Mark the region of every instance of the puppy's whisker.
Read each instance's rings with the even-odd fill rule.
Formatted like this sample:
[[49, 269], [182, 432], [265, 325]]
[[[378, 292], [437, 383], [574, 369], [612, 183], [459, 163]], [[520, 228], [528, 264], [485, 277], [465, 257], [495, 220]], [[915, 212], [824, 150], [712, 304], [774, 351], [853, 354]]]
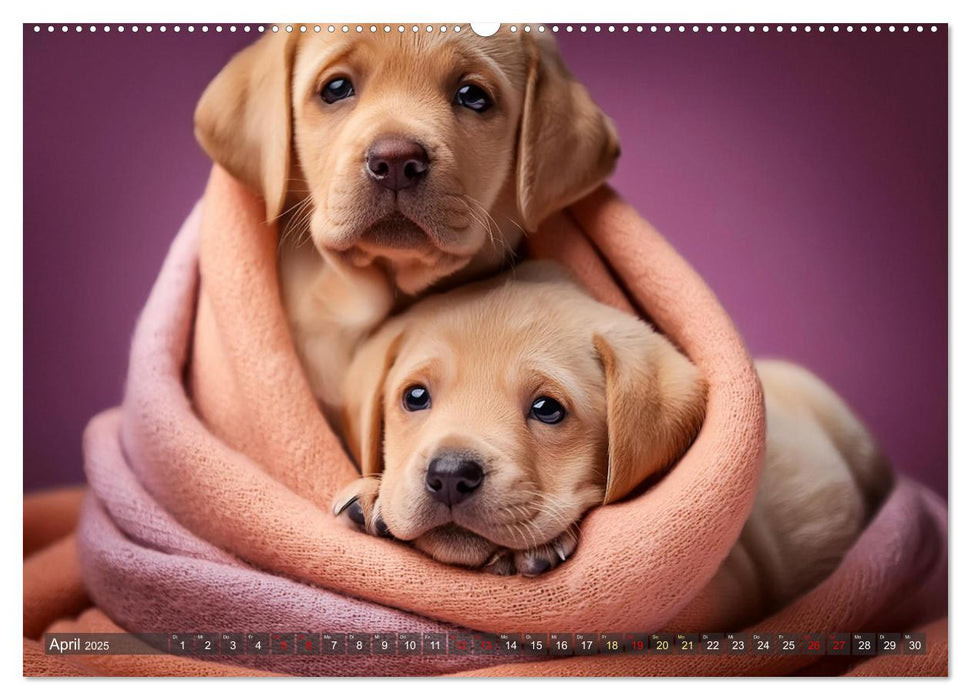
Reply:
[[303, 243], [306, 235], [309, 235], [309, 229], [308, 224], [313, 211], [313, 201], [310, 195], [303, 199], [280, 216], [293, 212], [289, 217], [280, 238], [279, 245], [281, 248], [286, 243], [290, 241], [294, 233], [300, 234], [295, 242], [295, 246]]
[[[502, 248], [504, 266], [515, 261], [515, 251], [508, 243], [502, 234], [502, 230], [498, 223], [485, 206], [474, 198], [467, 194], [462, 196], [468, 205], [470, 216], [474, 218], [473, 211], [486, 219], [485, 223], [479, 220], [480, 224], [486, 230], [492, 249]], [[511, 219], [507, 219], [515, 226], [525, 233], [520, 225]]]
[[[550, 521], [563, 533], [576, 525], [576, 516], [569, 513], [568, 505], [558, 498], [552, 495], [538, 491], [526, 491], [525, 495], [531, 496], [537, 499], [532, 505], [538, 515], [547, 515]], [[530, 521], [535, 527], [535, 517]]]
[[[496, 233], [502, 234], [498, 226], [494, 219], [482, 205], [470, 197], [466, 196], [467, 202], [467, 215], [486, 231], [490, 244], [494, 251], [497, 247], [497, 237]], [[501, 242], [501, 235], [498, 238]]]
[[471, 208], [470, 207], [466, 214], [471, 218], [473, 222], [485, 230], [488, 236], [491, 245], [495, 250], [495, 237], [492, 231], [490, 224]]
[[544, 543], [540, 540], [543, 539], [543, 534], [533, 521], [527, 521], [525, 524], [527, 531], [530, 535], [531, 547], [535, 548]]
[[511, 516], [510, 521], [499, 523], [504, 526], [511, 526], [522, 520], [528, 519], [530, 514], [526, 512], [523, 506], [518, 504], [513, 504], [511, 505], [503, 506], [498, 509], [500, 514], [503, 515], [507, 514]]
[[516, 523], [518, 524], [514, 524], [519, 539], [525, 543], [527, 540], [528, 531], [524, 532], [522, 528], [520, 523]]
[[[295, 204], [287, 209], [281, 212], [275, 219], [279, 219], [285, 216], [295, 209], [298, 209], [305, 205], [308, 200], [311, 200], [309, 195], [300, 200]], [[266, 223], [270, 223], [269, 219]]]
[[312, 214], [309, 207], [307, 207], [291, 220], [294, 224], [289, 229], [288, 234], [292, 234], [294, 231], [298, 232], [301, 237], [308, 231], [309, 220]]
[[521, 504], [511, 504], [500, 508], [501, 512], [508, 513], [513, 516], [512, 521], [503, 523], [502, 526], [516, 531], [517, 538], [524, 543], [527, 541], [527, 533], [523, 529], [529, 521], [533, 518], [535, 514], [529, 511], [525, 505]]
[[280, 219], [295, 211], [299, 211], [303, 209], [308, 203], [312, 201], [310, 195], [309, 195], [299, 200], [296, 204], [295, 204], [282, 212], [278, 215], [277, 219]]
[[495, 234], [501, 234], [501, 230], [494, 218], [483, 204], [469, 195], [463, 195], [467, 203], [470, 215], [477, 212], [479, 215], [479, 219], [486, 230], [490, 238], [490, 242], [495, 246], [496, 240]]
[[297, 221], [293, 225], [288, 232], [288, 239], [294, 231], [298, 233], [293, 241], [293, 245], [296, 247], [303, 245], [310, 237], [309, 221], [310, 217], [309, 215], [304, 215]]

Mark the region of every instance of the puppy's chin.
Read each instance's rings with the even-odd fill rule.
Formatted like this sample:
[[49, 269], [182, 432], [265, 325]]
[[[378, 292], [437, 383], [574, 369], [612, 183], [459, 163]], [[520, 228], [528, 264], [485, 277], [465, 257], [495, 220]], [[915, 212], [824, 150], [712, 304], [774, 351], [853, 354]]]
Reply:
[[[324, 236], [315, 235], [314, 240], [323, 257], [338, 260], [344, 265], [355, 268], [376, 268], [381, 270], [394, 287], [407, 295], [415, 295], [425, 291], [444, 279], [468, 266], [472, 259], [469, 255], [452, 253], [432, 245], [427, 238], [413, 243], [413, 247], [400, 247], [393, 243], [391, 247], [373, 243], [364, 239], [349, 244], [334, 244]], [[410, 240], [415, 234], [403, 232], [400, 241]]]
[[358, 269], [373, 268], [380, 270], [395, 288], [407, 295], [415, 295], [427, 290], [443, 279], [467, 266], [469, 262], [468, 258], [450, 255], [437, 250], [421, 251], [388, 251], [360, 246], [355, 246], [343, 251], [326, 250], [325, 257], [339, 259], [342, 263]]
[[389, 260], [389, 273], [396, 287], [406, 294], [413, 295], [423, 292], [441, 280], [457, 272], [467, 266], [469, 259], [465, 257], [456, 256], [440, 252], [435, 263], [429, 264], [419, 259]]
[[444, 563], [480, 569], [497, 549], [495, 544], [484, 538], [454, 524], [447, 524], [434, 528], [412, 541], [413, 546], [435, 559]]

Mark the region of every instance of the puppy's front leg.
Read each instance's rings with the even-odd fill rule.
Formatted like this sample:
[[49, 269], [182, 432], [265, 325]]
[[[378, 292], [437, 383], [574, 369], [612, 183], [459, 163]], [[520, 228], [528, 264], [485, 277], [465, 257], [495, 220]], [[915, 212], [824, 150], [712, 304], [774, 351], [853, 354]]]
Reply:
[[380, 477], [362, 477], [352, 482], [338, 493], [334, 500], [332, 512], [344, 524], [350, 528], [380, 537], [392, 537], [381, 515], [379, 497]]
[[576, 527], [572, 527], [555, 539], [543, 545], [525, 550], [500, 549], [483, 566], [483, 570], [498, 575], [512, 575], [518, 573], [528, 577], [535, 577], [555, 568], [567, 560], [575, 552], [578, 541]]

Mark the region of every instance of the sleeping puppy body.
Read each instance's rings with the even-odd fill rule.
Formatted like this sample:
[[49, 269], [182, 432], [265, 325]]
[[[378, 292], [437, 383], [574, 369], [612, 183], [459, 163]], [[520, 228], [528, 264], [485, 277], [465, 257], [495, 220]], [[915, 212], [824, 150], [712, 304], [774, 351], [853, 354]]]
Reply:
[[211, 83], [199, 102], [195, 117], [197, 139], [216, 163], [263, 195], [268, 221], [279, 221], [281, 236], [279, 271], [283, 304], [310, 384], [332, 424], [340, 413], [340, 382], [357, 343], [394, 309], [403, 307], [434, 285], [442, 288], [495, 271], [509, 261], [524, 232], [534, 230], [545, 217], [593, 190], [612, 170], [619, 152], [614, 127], [562, 64], [551, 36], [504, 31], [486, 39], [465, 28], [460, 32], [353, 33], [283, 33], [268, 35], [238, 54]]
[[[627, 497], [660, 476], [687, 450], [704, 420], [706, 391], [700, 372], [667, 339], [636, 318], [594, 301], [552, 263], [525, 263], [504, 277], [428, 298], [388, 322], [362, 346], [345, 381], [345, 436], [365, 475], [338, 494], [333, 510], [353, 527], [405, 541], [441, 561], [503, 574], [538, 575], [566, 560], [578, 545], [577, 523], [590, 508]], [[781, 361], [756, 363], [765, 391], [768, 448], [755, 506], [737, 544], [720, 569], [722, 588], [737, 593], [739, 620], [766, 613], [819, 581], [837, 565], [889, 487], [892, 478], [874, 440], [840, 399], [808, 371]], [[760, 609], [744, 610], [756, 599]]]

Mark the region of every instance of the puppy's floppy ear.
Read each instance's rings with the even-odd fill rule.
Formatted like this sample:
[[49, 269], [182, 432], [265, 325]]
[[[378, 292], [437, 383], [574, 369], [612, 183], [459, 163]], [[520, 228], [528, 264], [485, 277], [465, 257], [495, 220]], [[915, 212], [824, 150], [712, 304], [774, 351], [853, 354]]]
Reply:
[[296, 44], [296, 33], [269, 33], [234, 56], [203, 92], [195, 112], [195, 134], [198, 141], [209, 156], [238, 179], [262, 194], [265, 200], [268, 220], [275, 219], [283, 210], [289, 174], [291, 142], [291, 75]]
[[384, 387], [387, 375], [394, 363], [403, 334], [399, 325], [391, 321], [359, 348], [344, 379], [343, 390], [343, 432], [349, 450], [356, 460], [364, 476], [379, 474], [383, 471]]
[[547, 216], [578, 200], [601, 184], [613, 170], [619, 154], [619, 141], [613, 124], [593, 101], [587, 91], [572, 75], [564, 65], [551, 35], [524, 35], [528, 64], [528, 75], [520, 128], [517, 173], [517, 186], [519, 209], [527, 231], [534, 231]]
[[594, 336], [594, 344], [604, 367], [606, 383], [608, 437], [608, 469], [604, 503], [611, 503], [624, 497], [649, 477], [667, 468], [686, 451], [700, 429], [705, 414], [706, 386], [697, 368], [664, 337], [636, 319], [629, 318]]

